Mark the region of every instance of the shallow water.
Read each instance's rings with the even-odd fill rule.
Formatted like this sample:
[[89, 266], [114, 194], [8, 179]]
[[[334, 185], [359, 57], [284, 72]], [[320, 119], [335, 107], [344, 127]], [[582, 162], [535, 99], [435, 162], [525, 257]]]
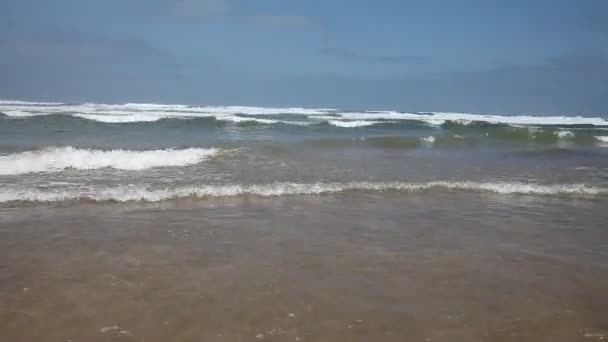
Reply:
[[[1, 104], [0, 126], [0, 341], [509, 341], [596, 341], [608, 339], [608, 149], [597, 136], [607, 135], [601, 118], [567, 118], [525, 117], [531, 125], [521, 127], [522, 118], [501, 117], [504, 122], [468, 121], [472, 115], [459, 115], [445, 123], [446, 114], [419, 114], [415, 123], [410, 113], [348, 113], [335, 110], [164, 107], [160, 106]], [[191, 118], [204, 112], [212, 118]], [[518, 127], [506, 124], [517, 119]]]
[[404, 195], [396, 194], [373, 194], [188, 200], [151, 204], [104, 204], [51, 205], [2, 209], [0, 235], [2, 340], [13, 341], [252, 341], [260, 339], [274, 341], [401, 341], [405, 340], [466, 341], [476, 340], [507, 341], [597, 340], [608, 335], [608, 263], [605, 201], [453, 193]]

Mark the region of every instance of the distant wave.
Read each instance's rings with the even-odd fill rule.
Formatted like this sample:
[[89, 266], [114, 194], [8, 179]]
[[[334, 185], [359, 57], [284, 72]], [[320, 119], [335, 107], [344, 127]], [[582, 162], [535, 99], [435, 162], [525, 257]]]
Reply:
[[433, 126], [439, 126], [448, 122], [456, 122], [465, 125], [476, 122], [522, 126], [578, 126], [582, 125], [598, 127], [608, 127], [608, 121], [601, 117], [563, 116], [503, 115], [443, 112], [413, 113], [390, 111], [367, 111], [357, 112], [343, 111], [327, 108], [281, 108], [238, 106], [198, 106], [130, 103], [124, 104], [99, 104], [89, 103], [79, 104], [43, 103], [19, 101], [0, 101], [0, 111], [8, 116], [25, 118], [34, 116], [58, 114], [69, 115], [105, 123], [152, 122], [168, 118], [183, 118], [214, 117], [218, 120], [238, 123], [248, 121], [271, 125], [276, 123], [299, 124], [295, 122], [263, 118], [244, 119], [241, 115], [255, 116], [260, 115], [287, 115], [292, 114], [304, 116], [312, 124], [324, 122], [340, 127], [362, 127], [377, 124], [379, 120], [402, 121], [417, 121]]
[[153, 122], [166, 119], [205, 119], [212, 118], [220, 121], [236, 123], [247, 123], [274, 124], [280, 122], [279, 120], [255, 118], [251, 117], [242, 117], [234, 115], [222, 115], [216, 116], [209, 114], [200, 114], [191, 116], [179, 115], [168, 113], [144, 112], [145, 113], [122, 114], [118, 115], [106, 114], [71, 114], [76, 117], [106, 123], [125, 123], [148, 122]]
[[208, 149], [200, 148], [153, 150], [142, 151], [122, 150], [100, 150], [82, 149], [71, 147], [52, 147], [34, 151], [29, 151], [0, 156], [0, 175], [10, 175], [40, 172], [57, 172], [69, 168], [88, 170], [104, 168], [112, 168], [126, 170], [139, 170], [164, 166], [184, 166], [198, 163], [217, 154], [220, 150], [213, 148]]
[[178, 116], [198, 116], [202, 114], [223, 115], [238, 115], [236, 114], [255, 115], [293, 114], [312, 115], [320, 115], [334, 111], [334, 109], [319, 108], [317, 109], [288, 107], [284, 108], [237, 106], [198, 106], [176, 105], [152, 104], [137, 104], [133, 103], [121, 104], [96, 104], [92, 103], [76, 104], [44, 103], [17, 101], [0, 101], [0, 112], [10, 115], [12, 110], [28, 113], [30, 115], [47, 114], [70, 113], [90, 114], [127, 115], [135, 113], [151, 113], [164, 114], [175, 117]]
[[608, 122], [605, 118], [595, 117], [569, 116], [517, 116], [495, 115], [464, 113], [450, 113], [440, 112], [418, 113], [382, 112], [356, 112], [350, 113], [339, 113], [339, 119], [356, 120], [376, 120], [380, 119], [387, 120], [403, 120], [422, 121], [432, 125], [440, 125], [450, 121], [454, 121], [463, 124], [468, 124], [474, 122], [483, 122], [499, 124], [520, 125], [583, 125], [608, 126]]
[[116, 115], [104, 114], [71, 114], [75, 117], [95, 121], [107, 123], [124, 123], [147, 122], [151, 122], [158, 121], [163, 119], [170, 118], [170, 116], [155, 115], [147, 113], [149, 114]]
[[348, 128], [358, 127], [373, 126], [373, 125], [387, 123], [386, 121], [373, 121], [359, 120], [349, 121], [331, 120], [326, 121], [331, 125], [339, 127]]
[[45, 202], [83, 200], [100, 201], [116, 201], [120, 202], [135, 201], [157, 202], [166, 200], [184, 198], [227, 197], [242, 196], [246, 195], [268, 197], [276, 196], [315, 195], [337, 193], [349, 191], [365, 191], [380, 192], [385, 191], [408, 192], [439, 191], [453, 191], [486, 192], [498, 194], [514, 194], [556, 196], [563, 195], [567, 196], [584, 197], [604, 195], [608, 194], [608, 188], [595, 187], [582, 184], [562, 184], [546, 185], [522, 183], [512, 183], [435, 181], [424, 183], [388, 182], [311, 183], [277, 183], [257, 185], [242, 185], [238, 184], [220, 185], [212, 185], [159, 189], [152, 189], [138, 186], [94, 187], [86, 189], [56, 189], [52, 190], [35, 188], [5, 188], [0, 190], [0, 202], [28, 201]]
[[279, 122], [279, 120], [266, 119], [262, 119], [249, 117], [242, 117], [231, 115], [227, 115], [229, 116], [221, 116], [216, 118], [216, 120], [223, 121], [238, 123], [255, 122], [255, 123], [266, 124], [274, 124]]
[[265, 125], [271, 125], [280, 123], [284, 124], [301, 126], [313, 124], [310, 122], [301, 121], [266, 119], [264, 118], [248, 117], [232, 115], [224, 115], [222, 116], [216, 116], [215, 119], [219, 121], [238, 123], [253, 123]]

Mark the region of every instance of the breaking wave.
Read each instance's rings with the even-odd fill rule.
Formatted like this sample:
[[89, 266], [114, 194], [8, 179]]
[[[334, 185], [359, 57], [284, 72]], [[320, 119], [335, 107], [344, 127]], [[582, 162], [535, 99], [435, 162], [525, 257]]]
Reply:
[[184, 166], [198, 163], [219, 153], [219, 149], [212, 148], [208, 149], [200, 148], [152, 150], [143, 151], [123, 150], [102, 150], [82, 149], [69, 147], [52, 147], [34, 151], [29, 151], [0, 156], [0, 175], [11, 175], [40, 172], [57, 172], [69, 168], [88, 170], [104, 168], [112, 168], [124, 170], [141, 170], [155, 167], [170, 166]]
[[[324, 108], [277, 108], [238, 106], [197, 106], [153, 104], [95, 104], [91, 103], [77, 104], [45, 103], [18, 101], [0, 101], [0, 112], [10, 117], [18, 117], [25, 118], [35, 116], [58, 114], [73, 116], [105, 123], [151, 122], [169, 118], [185, 118], [214, 117], [218, 120], [236, 122], [241, 122], [245, 119], [239, 115], [259, 116], [264, 115], [300, 115], [306, 117], [308, 123], [313, 124], [323, 122], [340, 127], [360, 127], [369, 126], [383, 122], [381, 120], [422, 122], [432, 126], [439, 126], [451, 122], [456, 122], [463, 125], [479, 122], [520, 126], [585, 126], [608, 127], [608, 119], [600, 117], [566, 116], [500, 115], [490, 114], [456, 113], [444, 112], [412, 113], [392, 111], [371, 111], [353, 112]], [[289, 124], [298, 124], [291, 121], [284, 121], [265, 118], [255, 119], [248, 118], [244, 121], [254, 121], [264, 124], [284, 123]]]
[[388, 122], [386, 121], [373, 121], [359, 120], [349, 121], [331, 120], [326, 121], [331, 125], [338, 127], [347, 128], [359, 127], [372, 126], [378, 124], [383, 124]]
[[461, 124], [469, 124], [475, 122], [483, 122], [495, 124], [522, 125], [526, 126], [531, 125], [573, 126], [578, 125], [608, 126], [608, 122], [605, 118], [595, 117], [569, 116], [527, 116], [519, 115], [515, 116], [463, 113], [437, 112], [421, 113], [410, 113], [392, 112], [389, 111], [385, 112], [355, 112], [339, 113], [338, 119], [357, 120], [403, 120], [422, 121], [432, 125], [438, 126], [448, 122], [457, 122]]
[[434, 136], [430, 136], [426, 137], [423, 137], [419, 139], [424, 143], [428, 145], [430, 145], [434, 144], [436, 139], [435, 138]]
[[24, 189], [14, 188], [3, 189], [0, 193], [0, 202], [31, 201], [40, 202], [72, 201], [77, 200], [131, 202], [132, 201], [156, 202], [174, 199], [187, 198], [250, 196], [272, 197], [277, 196], [310, 195], [318, 195], [354, 191], [380, 192], [385, 191], [408, 192], [441, 191], [453, 191], [486, 192], [498, 194], [519, 194], [530, 195], [590, 197], [608, 194], [608, 188], [595, 187], [582, 184], [564, 184], [546, 185], [522, 183], [464, 182], [436, 181], [424, 183], [388, 182], [311, 183], [277, 183], [258, 185], [242, 185], [238, 184], [224, 185], [205, 185], [201, 186], [158, 189], [153, 189], [137, 186], [124, 186], [100, 188], [57, 189], [53, 190], [36, 188], [28, 188]]
[[556, 131], [555, 134], [558, 138], [571, 138], [575, 136], [575, 135], [573, 132], [565, 130], [559, 130], [561, 131]]

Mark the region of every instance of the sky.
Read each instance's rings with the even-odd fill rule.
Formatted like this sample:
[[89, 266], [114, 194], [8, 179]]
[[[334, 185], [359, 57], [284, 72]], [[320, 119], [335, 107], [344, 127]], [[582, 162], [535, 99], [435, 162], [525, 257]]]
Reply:
[[42, 101], [89, 102], [143, 102], [218, 105], [291, 106], [414, 111], [453, 111], [483, 113], [608, 115], [608, 0], [277, 0], [0, 0], [0, 98]]

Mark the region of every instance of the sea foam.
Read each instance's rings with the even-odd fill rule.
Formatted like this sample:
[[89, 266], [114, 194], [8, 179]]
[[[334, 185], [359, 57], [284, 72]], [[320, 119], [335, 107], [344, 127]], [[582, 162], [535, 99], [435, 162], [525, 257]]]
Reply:
[[335, 183], [277, 183], [253, 185], [230, 184], [226, 185], [207, 185], [158, 189], [152, 189], [140, 186], [93, 187], [85, 188], [59, 188], [53, 189], [27, 188], [0, 188], [0, 202], [26, 201], [47, 202], [81, 200], [126, 202], [131, 201], [157, 202], [166, 200], [184, 198], [229, 197], [245, 195], [267, 197], [303, 195], [318, 195], [354, 191], [379, 192], [386, 191], [409, 192], [438, 191], [453, 191], [486, 192], [504, 195], [509, 194], [542, 195], [548, 196], [555, 195], [579, 196], [588, 197], [608, 194], [608, 188], [589, 186], [582, 184], [559, 184], [547, 185], [523, 183], [505, 183], [461, 181], [434, 181], [423, 183], [393, 182], [357, 182]]
[[565, 130], [559, 130], [561, 131], [556, 131], [555, 134], [558, 138], [571, 138], [575, 136], [575, 135], [573, 132]]
[[425, 144], [429, 145], [433, 145], [435, 142], [435, 137], [433, 136], [426, 136], [428, 137], [423, 137], [419, 139]]
[[[219, 120], [236, 122], [247, 121], [237, 115], [264, 115], [293, 114], [306, 116], [313, 124], [315, 120], [329, 121], [329, 124], [340, 127], [359, 127], [372, 125], [379, 120], [406, 120], [422, 122], [433, 126], [437, 126], [450, 121], [466, 124], [474, 122], [483, 122], [521, 126], [542, 125], [570, 126], [575, 125], [591, 125], [597, 127], [608, 127], [608, 121], [601, 117], [563, 116], [507, 115], [442, 112], [414, 113], [391, 111], [367, 111], [357, 112], [341, 111], [329, 108], [299, 108], [295, 107], [281, 108], [241, 106], [197, 106], [161, 104], [139, 104], [135, 103], [119, 104], [99, 104], [91, 103], [77, 104], [43, 103], [19, 101], [0, 101], [0, 111], [6, 115], [25, 118], [42, 115], [58, 114], [75, 116], [100, 122], [112, 123], [145, 122], [157, 121], [164, 118], [191, 118], [212, 116]], [[282, 122], [290, 125], [291, 121], [280, 121], [272, 122], [272, 119], [261, 118], [256, 120], [248, 120], [267, 124]]]
[[69, 147], [51, 147], [40, 150], [23, 152], [0, 156], [0, 175], [11, 175], [38, 172], [55, 172], [70, 168], [85, 170], [105, 168], [112, 168], [126, 170], [139, 170], [156, 167], [167, 166], [184, 166], [198, 163], [217, 154], [220, 150], [213, 148], [208, 149], [202, 148], [173, 149], [138, 151], [130, 150], [101, 150], [83, 149], [67, 146]]
[[386, 123], [386, 121], [375, 121], [359, 120], [349, 121], [331, 120], [326, 121], [331, 125], [338, 127], [347, 128], [359, 127], [372, 126], [378, 124]]
[[425, 122], [431, 125], [440, 125], [448, 121], [458, 122], [464, 124], [469, 124], [473, 122], [484, 122], [498, 124], [521, 125], [583, 125], [608, 126], [608, 122], [605, 118], [595, 117], [569, 116], [526, 116], [520, 115], [516, 116], [479, 114], [467, 113], [434, 112], [424, 113], [412, 113], [388, 112], [351, 112], [337, 113], [338, 117], [333, 119], [360, 120], [376, 120], [380, 119], [389, 120], [403, 120], [420, 121]]

